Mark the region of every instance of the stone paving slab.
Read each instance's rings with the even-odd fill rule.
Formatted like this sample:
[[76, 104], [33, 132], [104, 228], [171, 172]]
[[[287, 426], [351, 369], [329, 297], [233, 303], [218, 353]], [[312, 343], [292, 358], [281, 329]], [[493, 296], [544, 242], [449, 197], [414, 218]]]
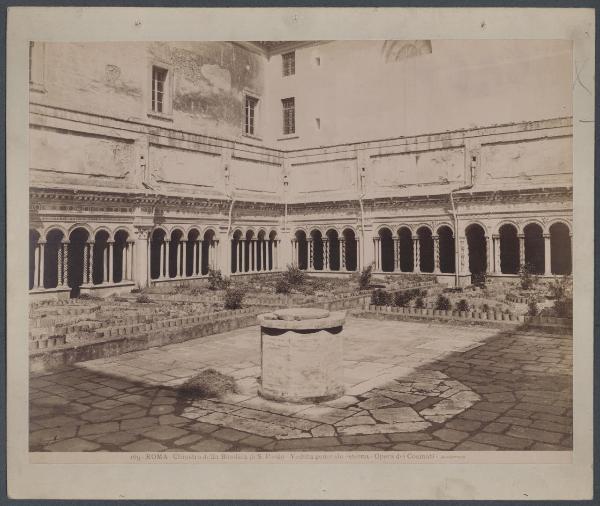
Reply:
[[[115, 357], [81, 363], [60, 372], [31, 375], [30, 388], [30, 450], [35, 451], [361, 451], [409, 451], [572, 450], [572, 338], [519, 327], [508, 330], [418, 322], [374, 321], [349, 318], [345, 328], [345, 367], [346, 396], [320, 404], [277, 403], [259, 398], [256, 393], [260, 368], [258, 328], [248, 328]], [[238, 392], [219, 399], [191, 400], [177, 396], [176, 386], [209, 366], [237, 379]]]

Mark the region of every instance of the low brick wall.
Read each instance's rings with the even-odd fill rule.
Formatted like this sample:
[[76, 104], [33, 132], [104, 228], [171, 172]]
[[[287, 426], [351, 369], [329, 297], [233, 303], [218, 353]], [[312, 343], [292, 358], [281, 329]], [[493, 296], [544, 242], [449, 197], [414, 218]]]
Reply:
[[539, 316], [535, 317], [494, 312], [487, 313], [474, 311], [438, 310], [427, 308], [418, 308], [387, 306], [377, 306], [369, 304], [361, 310], [352, 313], [358, 317], [391, 320], [421, 320], [425, 319], [443, 321], [460, 321], [490, 325], [526, 325], [530, 328], [551, 329], [559, 333], [568, 333], [572, 331], [572, 319]]
[[115, 356], [125, 353], [188, 340], [229, 331], [258, 324], [255, 316], [266, 309], [253, 308], [217, 313], [165, 320], [148, 324], [142, 324], [127, 326], [110, 327], [98, 332], [99, 341], [78, 346], [57, 347], [43, 351], [33, 351], [30, 355], [30, 371], [37, 372], [51, 370], [71, 365], [78, 362]]

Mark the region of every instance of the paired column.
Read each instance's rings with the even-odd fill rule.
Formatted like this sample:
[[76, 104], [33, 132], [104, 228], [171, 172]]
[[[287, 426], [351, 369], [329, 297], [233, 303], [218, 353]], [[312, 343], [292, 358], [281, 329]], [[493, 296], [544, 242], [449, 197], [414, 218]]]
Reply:
[[394, 237], [393, 240], [394, 265], [395, 266], [393, 270], [399, 272], [401, 271], [400, 262], [400, 242], [399, 237]]
[[490, 237], [486, 235], [485, 237], [486, 253], [486, 272], [488, 273], [492, 272], [493, 263], [492, 260], [492, 251], [490, 243]]
[[106, 281], [111, 284], [113, 283], [113, 267], [114, 259], [113, 255], [114, 251], [114, 240], [108, 240], [107, 243], [107, 249], [106, 247], [107, 255], [107, 276], [104, 278], [108, 280]]
[[471, 275], [469, 264], [469, 256], [468, 245], [465, 237], [461, 237], [459, 240], [460, 264], [460, 273], [464, 275]]
[[524, 266], [525, 262], [525, 238], [524, 234], [519, 234], [517, 235], [519, 242], [519, 264]]
[[240, 272], [246, 272], [246, 240], [242, 240], [241, 243], [241, 265]]
[[327, 271], [330, 270], [329, 263], [330, 252], [329, 249], [329, 239], [322, 239], [323, 261], [323, 270]]
[[182, 258], [181, 263], [182, 261], [181, 269], [180, 274], [181, 272], [181, 277], [187, 277], [187, 240], [181, 240], [180, 243], [182, 251]]
[[216, 269], [220, 266], [218, 265], [219, 259], [219, 240], [215, 238], [212, 242], [213, 249], [212, 254], [212, 269]]
[[162, 280], [170, 277], [170, 239], [165, 239], [164, 244], [163, 242], [164, 252], [164, 272], [162, 276]]
[[203, 241], [199, 240], [195, 242], [195, 246], [196, 252], [194, 256], [195, 262], [195, 268], [194, 273], [198, 276], [202, 274], [202, 269]]
[[132, 239], [128, 239], [126, 244], [127, 258], [127, 272], [125, 277], [124, 275], [124, 279], [133, 280], [134, 253], [135, 247], [135, 243]]
[[33, 285], [33, 289], [44, 288], [44, 253], [46, 241], [38, 241], [35, 250], [35, 263]]
[[298, 242], [295, 238], [291, 240], [292, 246], [292, 266], [297, 267], [298, 267], [299, 263], [298, 252]]
[[544, 272], [545, 275], [551, 275], [551, 249], [550, 234], [543, 234], [544, 242], [544, 256], [545, 264], [544, 262], [545, 267]]
[[420, 266], [420, 242], [418, 236], [413, 236], [413, 272], [417, 273], [421, 273]]
[[494, 258], [494, 267], [493, 272], [497, 274], [501, 274], [501, 269], [500, 246], [500, 236], [496, 234], [492, 235]]
[[375, 271], [380, 271], [381, 269], [381, 240], [379, 236], [378, 236], [374, 238], [374, 251], [375, 267]]

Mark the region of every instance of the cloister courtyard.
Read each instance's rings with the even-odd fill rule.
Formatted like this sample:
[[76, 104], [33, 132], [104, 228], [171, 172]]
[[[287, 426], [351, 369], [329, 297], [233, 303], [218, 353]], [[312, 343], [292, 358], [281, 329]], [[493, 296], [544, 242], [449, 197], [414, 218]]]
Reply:
[[[260, 374], [260, 329], [254, 326], [107, 358], [84, 361], [60, 369], [30, 374], [30, 451], [183, 451], [200, 452], [291, 451], [572, 450], [572, 335], [522, 323], [500, 326], [471, 325], [467, 322], [442, 323], [433, 321], [386, 321], [349, 317], [344, 330], [344, 395], [332, 401], [315, 404], [296, 404], [267, 401], [257, 395], [257, 378]], [[235, 378], [236, 391], [216, 398], [193, 400], [181, 396], [177, 388], [200, 371], [211, 368]]]

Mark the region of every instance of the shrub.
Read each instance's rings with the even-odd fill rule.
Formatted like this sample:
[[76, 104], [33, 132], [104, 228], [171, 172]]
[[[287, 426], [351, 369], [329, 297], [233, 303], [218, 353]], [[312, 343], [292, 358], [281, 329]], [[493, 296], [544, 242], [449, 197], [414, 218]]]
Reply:
[[136, 298], [136, 302], [139, 303], [150, 303], [152, 302], [149, 296], [145, 294], [141, 294]]
[[371, 296], [371, 304], [379, 306], [389, 305], [391, 301], [391, 294], [387, 293], [386, 291], [381, 289], [376, 289], [378, 290], [374, 290]]
[[527, 263], [528, 264], [522, 264], [519, 271], [520, 286], [522, 290], [529, 290], [533, 288], [535, 282], [535, 278], [533, 274], [533, 268], [531, 264]]
[[284, 278], [291, 287], [297, 287], [305, 284], [306, 280], [306, 273], [297, 267], [293, 266], [288, 266], [287, 270], [284, 274]]
[[472, 274], [471, 279], [472, 284], [475, 286], [480, 288], [484, 288], [486, 284], [487, 278], [486, 273], [484, 272], [479, 272], [481, 273], [476, 273]]
[[212, 290], [226, 289], [229, 285], [229, 280], [223, 277], [220, 270], [209, 269], [208, 275], [209, 287]]
[[566, 297], [564, 298], [555, 300], [553, 308], [554, 313], [557, 317], [566, 318], [573, 318], [573, 301], [571, 297]]
[[226, 290], [224, 304], [225, 309], [231, 310], [240, 309], [244, 298], [244, 292], [241, 288], [229, 286]]
[[566, 297], [569, 289], [569, 279], [566, 275], [562, 277], [555, 277], [553, 281], [549, 285], [549, 290], [552, 298], [557, 299], [562, 299]]
[[365, 290], [369, 288], [371, 284], [373, 267], [372, 264], [362, 269], [358, 280], [359, 290]]
[[283, 277], [283, 278], [278, 279], [275, 285], [275, 293], [288, 294], [289, 294], [291, 290], [291, 286], [287, 278]]
[[435, 304], [435, 309], [440, 310], [450, 310], [452, 306], [450, 301], [447, 296], [446, 298], [444, 295], [440, 294], [437, 298]]
[[456, 306], [456, 310], [464, 312], [468, 312], [470, 310], [470, 306], [466, 299], [460, 299], [457, 304]]
[[177, 390], [179, 396], [195, 399], [205, 399], [219, 397], [228, 392], [235, 393], [237, 390], [235, 381], [233, 377], [221, 373], [212, 368], [207, 369], [192, 377], [180, 386]]
[[537, 303], [534, 298], [528, 302], [528, 310], [527, 314], [530, 316], [537, 316], [539, 313], [539, 309]]
[[486, 312], [484, 313], [490, 312], [490, 308], [488, 304], [486, 303], [484, 303], [481, 307], [481, 312]]
[[415, 308], [424, 308], [425, 306], [424, 299], [421, 297], [417, 297], [415, 301]]
[[409, 305], [410, 301], [414, 298], [413, 297], [408, 289], [404, 291], [399, 291], [394, 294], [394, 305], [401, 307], [405, 307]]

